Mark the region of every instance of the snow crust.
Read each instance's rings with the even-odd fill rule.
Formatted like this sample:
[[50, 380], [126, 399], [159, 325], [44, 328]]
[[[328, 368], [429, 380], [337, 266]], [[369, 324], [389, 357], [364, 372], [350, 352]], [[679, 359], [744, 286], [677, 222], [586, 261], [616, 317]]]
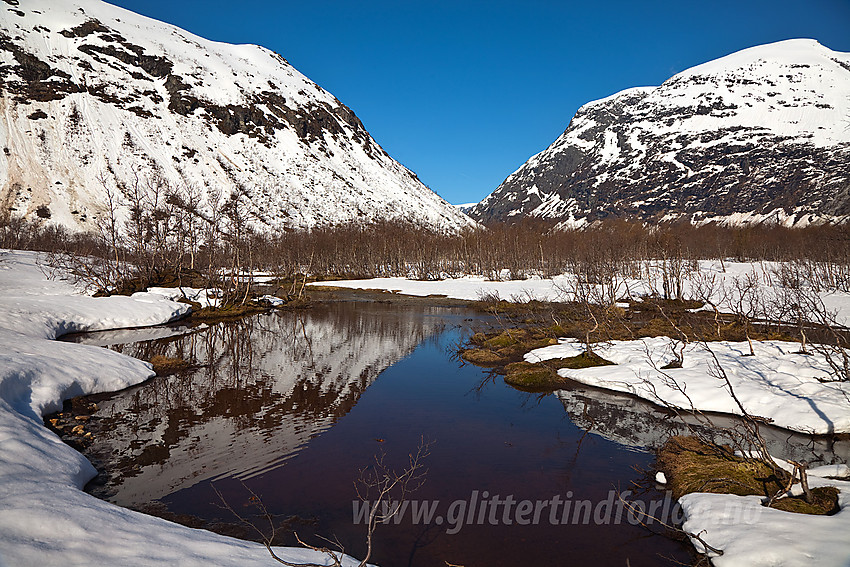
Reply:
[[[776, 341], [760, 341], [754, 343], [755, 356], [748, 356], [749, 347], [747, 342], [715, 342], [689, 345], [685, 348], [682, 368], [660, 369], [674, 359], [670, 338], [656, 337], [633, 341], [616, 341], [594, 345], [594, 352], [616, 364], [577, 370], [561, 369], [558, 375], [589, 385], [636, 395], [659, 405], [685, 409], [742, 415], [717, 367], [725, 371], [734, 392], [749, 414], [770, 419], [775, 426], [810, 434], [850, 433], [850, 382], [820, 382], [833, 379], [831, 369], [821, 355], [799, 355], [800, 343]], [[575, 356], [584, 350], [583, 344], [566, 339], [559, 344], [532, 351], [525, 356], [527, 362], [540, 362], [551, 359]]]
[[[762, 506], [760, 497], [723, 494], [694, 493], [683, 496], [679, 501], [686, 518], [683, 529], [700, 535], [708, 544], [723, 551], [723, 555], [712, 554], [712, 564], [718, 567], [808, 567], [814, 565], [821, 567], [846, 567], [850, 562], [850, 541], [845, 535], [850, 532], [850, 481], [819, 478], [814, 470], [809, 473], [809, 487], [834, 486], [839, 489], [839, 512], [831, 516], [820, 516], [790, 513]], [[700, 542], [691, 538], [698, 550], [704, 549]]]
[[[847, 66], [850, 62], [850, 54], [833, 51], [812, 39], [791, 39], [764, 45], [751, 47], [688, 69], [670, 78], [660, 86], [629, 88], [602, 99], [585, 104], [577, 113], [577, 123], [565, 132], [553, 146], [588, 144], [586, 140], [580, 138], [581, 132], [594, 126], [595, 122], [587, 119], [582, 111], [598, 104], [620, 99], [625, 103], [639, 98], [642, 108], [637, 110], [634, 117], [638, 122], [634, 127], [644, 132], [660, 135], [674, 135], [740, 127], [757, 128], [774, 135], [807, 139], [819, 147], [850, 141], [850, 134], [845, 126], [850, 110], [850, 82], [847, 78]], [[695, 114], [667, 125], [651, 116], [666, 108], [697, 107], [713, 100], [721, 101], [736, 112]], [[706, 145], [695, 138], [688, 143], [692, 145]], [[713, 88], [711, 95], [707, 95], [706, 84]], [[718, 139], [709, 144], [719, 144]]]
[[[29, 252], [0, 253], [0, 543], [0, 565], [28, 566], [57, 565], [162, 565], [233, 566], [268, 565], [271, 558], [263, 546], [184, 527], [109, 504], [80, 491], [84, 484], [97, 473], [88, 461], [42, 425], [42, 415], [61, 408], [62, 400], [82, 394], [117, 390], [143, 381], [154, 375], [150, 364], [95, 346], [57, 342], [54, 338], [69, 332], [162, 324], [186, 313], [188, 306], [171, 301], [158, 294], [138, 294], [134, 297], [92, 298], [83, 295], [68, 281], [49, 280], [40, 272], [37, 254]], [[314, 553], [294, 548], [280, 551], [294, 561], [325, 561]], [[344, 564], [357, 565], [349, 557]]]

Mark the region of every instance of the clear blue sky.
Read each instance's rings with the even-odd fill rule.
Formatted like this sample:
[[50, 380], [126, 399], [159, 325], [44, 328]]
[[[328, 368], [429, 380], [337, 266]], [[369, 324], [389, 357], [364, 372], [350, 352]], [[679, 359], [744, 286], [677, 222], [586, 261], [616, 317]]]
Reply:
[[548, 146], [563, 131], [580, 105], [633, 86], [657, 85], [681, 70], [750, 46], [797, 37], [814, 38], [833, 50], [850, 52], [850, 0], [620, 1], [487, 1], [365, 0], [355, 1], [307, 0], [108, 0], [114, 4], [181, 27], [206, 38], [234, 43], [258, 43], [281, 54], [296, 68], [353, 109], [376, 140], [396, 159], [418, 174], [422, 181], [451, 203], [475, 202], [487, 195], [528, 158]]

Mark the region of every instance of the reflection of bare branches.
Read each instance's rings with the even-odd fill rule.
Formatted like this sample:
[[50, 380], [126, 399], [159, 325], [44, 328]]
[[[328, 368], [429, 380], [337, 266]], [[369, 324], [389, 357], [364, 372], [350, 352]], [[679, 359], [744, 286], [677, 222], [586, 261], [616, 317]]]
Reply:
[[373, 535], [378, 523], [387, 522], [398, 513], [402, 502], [412, 493], [424, 484], [427, 471], [422, 462], [430, 453], [430, 443], [422, 438], [416, 452], [408, 455], [408, 466], [399, 473], [384, 462], [386, 455], [382, 452], [376, 455], [372, 466], [360, 470], [359, 478], [355, 484], [357, 495], [361, 501], [373, 504], [367, 522], [367, 532], [366, 536], [367, 552], [360, 565], [365, 566], [371, 556], [373, 547]]
[[[374, 464], [360, 470], [355, 486], [357, 497], [369, 507], [369, 514], [366, 526], [366, 553], [358, 567], [365, 567], [372, 554], [374, 533], [379, 523], [387, 523], [398, 513], [402, 502], [424, 484], [427, 472], [422, 461], [430, 454], [430, 442], [421, 439], [416, 452], [409, 454], [407, 466], [399, 472], [387, 464], [384, 451], [374, 456]], [[242, 481], [242, 487], [251, 495], [247, 504], [257, 511], [254, 518], [249, 518], [237, 511], [216, 487], [212, 487], [220, 502], [220, 507], [232, 514], [241, 524], [257, 535], [275, 561], [291, 567], [321, 567], [327, 564], [291, 562], [279, 557], [272, 546], [277, 536], [284, 531], [289, 531], [288, 522], [281, 522], [267, 508], [259, 496]], [[296, 532], [291, 531], [297, 542], [303, 547], [325, 555], [334, 567], [340, 567], [345, 550], [340, 541], [322, 538], [337, 549], [333, 550], [326, 546], [314, 546], [303, 541]]]
[[[248, 504], [257, 510], [256, 516], [260, 520], [252, 520], [237, 512], [219, 490], [212, 484], [212, 488], [221, 503], [221, 507], [230, 513], [244, 526], [259, 537], [273, 559], [279, 563], [292, 567], [322, 567], [328, 564], [308, 563], [294, 563], [286, 560], [277, 555], [272, 545], [281, 530], [285, 528], [286, 523], [278, 522], [275, 516], [268, 510], [260, 497], [242, 481], [242, 486], [250, 495]], [[294, 536], [301, 546], [326, 555], [334, 567], [341, 567], [341, 559], [343, 551], [335, 552], [326, 547], [318, 547], [304, 543], [294, 531]]]
[[689, 532], [679, 527], [670, 524], [662, 519], [650, 514], [643, 510], [636, 507], [623, 497], [622, 493], [617, 490], [618, 499], [631, 514], [640, 525], [650, 530], [647, 520], [656, 522], [661, 526], [674, 532], [682, 534], [700, 543], [706, 551], [706, 553], [711, 552], [719, 556], [723, 555], [724, 551], [707, 543], [702, 537], [703, 532], [697, 533]]

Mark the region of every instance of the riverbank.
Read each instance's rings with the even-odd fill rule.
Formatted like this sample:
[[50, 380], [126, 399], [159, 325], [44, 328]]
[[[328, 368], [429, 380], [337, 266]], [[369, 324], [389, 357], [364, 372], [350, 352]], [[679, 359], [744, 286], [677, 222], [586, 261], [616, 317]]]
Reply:
[[[42, 415], [60, 409], [65, 399], [84, 394], [117, 390], [145, 381], [154, 374], [150, 364], [102, 348], [55, 341], [60, 335], [76, 332], [159, 325], [185, 316], [190, 306], [152, 294], [91, 298], [67, 281], [49, 279], [41, 272], [36, 252], [0, 252], [0, 424], [0, 564], [9, 565], [224, 565], [241, 566], [268, 565], [271, 559], [264, 546], [185, 527], [109, 504], [81, 491], [84, 484], [97, 473], [88, 461], [43, 426]], [[308, 550], [287, 548], [277, 551], [292, 561], [325, 561], [324, 556]], [[346, 565], [358, 564], [347, 557]]]
[[[0, 257], [0, 397], [0, 540], [4, 543], [0, 562], [15, 565], [65, 564], [108, 565], [125, 564], [250, 565], [270, 562], [267, 551], [261, 546], [179, 526], [102, 502], [79, 490], [96, 472], [81, 455], [63, 443], [42, 425], [42, 415], [60, 408], [63, 400], [78, 395], [116, 390], [142, 382], [154, 374], [150, 365], [105, 349], [57, 342], [53, 339], [66, 333], [163, 324], [186, 315], [188, 306], [155, 293], [99, 298], [85, 297], [71, 283], [44, 278], [35, 253], [11, 252]], [[703, 539], [726, 552], [714, 560], [717, 565], [760, 564], [807, 565], [814, 560], [830, 565], [844, 565], [850, 557], [850, 547], [841, 536], [846, 530], [850, 490], [844, 484], [827, 480], [841, 486], [838, 514], [801, 523], [798, 517], [776, 516], [731, 518], [727, 512], [732, 503], [741, 503], [755, 515], [761, 502], [734, 500], [738, 496], [693, 494], [682, 498], [687, 516], [686, 529], [703, 533]], [[467, 278], [462, 290], [451, 287], [459, 282], [426, 282], [430, 287], [418, 290], [419, 298], [399, 294], [408, 284], [394, 280], [359, 282], [364, 291], [342, 290], [338, 281], [315, 289], [315, 299], [325, 301], [364, 301], [464, 305], [473, 300], [511, 293], [518, 301], [539, 298], [532, 286], [554, 287], [554, 281], [488, 282]], [[782, 371], [788, 376], [810, 375], [805, 372], [807, 357], [784, 351], [789, 357], [779, 358], [782, 368], [768, 366], [749, 380], [753, 384], [766, 379], [766, 374]], [[788, 397], [798, 398], [816, 414], [821, 408], [809, 385], [786, 392]], [[642, 379], [641, 370], [630, 367], [629, 356], [620, 361], [618, 351], [636, 346], [621, 345], [607, 358], [618, 358], [618, 367], [606, 366], [604, 372], [628, 371]], [[732, 364], [762, 365], [763, 356], [747, 358], [742, 351], [727, 355]], [[297, 560], [318, 559], [308, 551], [289, 549], [280, 551]], [[686, 362], [698, 357], [688, 352], [684, 371], [705, 376], [700, 363], [689, 369]], [[708, 386], [702, 399], [713, 400], [728, 394]], [[819, 535], [801, 544], [799, 525]], [[763, 563], [753, 563], [752, 540], [765, 558]], [[759, 416], [774, 420], [766, 403], [761, 406]], [[843, 310], [847, 297], [834, 295], [833, 299]], [[548, 348], [576, 350], [563, 341]], [[623, 378], [614, 375], [605, 383], [611, 388]], [[827, 420], [833, 424], [842, 423], [841, 411]], [[775, 394], [760, 392], [772, 401]]]

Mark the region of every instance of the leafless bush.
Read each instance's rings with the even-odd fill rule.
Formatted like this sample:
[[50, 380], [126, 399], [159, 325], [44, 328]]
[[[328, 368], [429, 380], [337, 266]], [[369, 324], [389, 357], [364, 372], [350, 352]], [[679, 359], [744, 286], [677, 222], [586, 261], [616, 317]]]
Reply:
[[[387, 463], [386, 455], [383, 451], [376, 455], [372, 464], [361, 469], [355, 484], [356, 496], [368, 506], [369, 514], [367, 519], [365, 536], [366, 552], [358, 567], [366, 567], [373, 551], [374, 535], [378, 525], [388, 523], [398, 514], [403, 502], [425, 483], [427, 472], [423, 463], [430, 453], [430, 442], [421, 439], [416, 451], [408, 455], [407, 465], [401, 470], [397, 470]], [[254, 514], [250, 516], [236, 510], [217, 488], [213, 487], [222, 507], [252, 532], [258, 536], [274, 560], [281, 564], [293, 567], [320, 567], [327, 564], [290, 562], [278, 556], [273, 547], [275, 539], [289, 528], [286, 523], [279, 521], [278, 516], [267, 509], [261, 497], [242, 483], [249, 495], [248, 507], [254, 510]], [[323, 539], [336, 549], [323, 545], [312, 545], [303, 541], [296, 532], [292, 532], [299, 545], [324, 555], [333, 566], [340, 567], [345, 550], [338, 540]]]

